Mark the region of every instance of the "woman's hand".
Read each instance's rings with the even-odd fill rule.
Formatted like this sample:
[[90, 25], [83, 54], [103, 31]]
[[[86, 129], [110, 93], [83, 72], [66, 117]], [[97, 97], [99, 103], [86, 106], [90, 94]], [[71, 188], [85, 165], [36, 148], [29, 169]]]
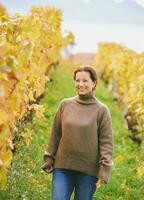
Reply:
[[99, 179], [97, 183], [96, 184], [96, 188], [100, 188], [102, 185], [106, 184], [106, 181]]
[[53, 171], [53, 167], [51, 165], [50, 167], [45, 169], [45, 170], [47, 173], [51, 173]]
[[53, 170], [53, 166], [52, 165], [48, 165], [46, 162], [42, 167], [43, 170], [47, 173], [51, 173]]

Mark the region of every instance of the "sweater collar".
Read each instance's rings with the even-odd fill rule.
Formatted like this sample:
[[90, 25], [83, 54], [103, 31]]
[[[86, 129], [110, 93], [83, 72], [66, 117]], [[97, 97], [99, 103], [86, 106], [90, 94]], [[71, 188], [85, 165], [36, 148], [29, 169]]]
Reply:
[[96, 103], [96, 99], [93, 95], [93, 93], [89, 94], [83, 95], [77, 95], [75, 98], [76, 102], [83, 104], [95, 104]]

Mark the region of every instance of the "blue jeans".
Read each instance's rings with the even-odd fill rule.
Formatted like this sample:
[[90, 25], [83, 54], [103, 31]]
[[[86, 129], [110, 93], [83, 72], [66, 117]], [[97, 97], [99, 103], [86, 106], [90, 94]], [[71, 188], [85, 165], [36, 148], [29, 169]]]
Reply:
[[96, 183], [98, 180], [96, 177], [85, 174], [77, 171], [65, 169], [54, 169], [53, 173], [52, 182], [52, 200], [70, 200], [71, 195], [74, 190], [74, 200], [92, 200], [93, 195], [96, 189]]

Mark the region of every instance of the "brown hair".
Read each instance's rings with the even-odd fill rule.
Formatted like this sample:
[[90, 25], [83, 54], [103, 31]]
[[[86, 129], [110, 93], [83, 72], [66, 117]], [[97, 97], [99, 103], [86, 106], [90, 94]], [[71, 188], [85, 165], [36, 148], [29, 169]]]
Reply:
[[95, 86], [96, 88], [97, 82], [97, 74], [95, 70], [95, 69], [90, 66], [86, 65], [85, 65], [78, 67], [74, 72], [74, 73], [73, 77], [75, 81], [77, 72], [81, 72], [84, 71], [89, 73], [90, 75], [91, 80], [96, 83]]

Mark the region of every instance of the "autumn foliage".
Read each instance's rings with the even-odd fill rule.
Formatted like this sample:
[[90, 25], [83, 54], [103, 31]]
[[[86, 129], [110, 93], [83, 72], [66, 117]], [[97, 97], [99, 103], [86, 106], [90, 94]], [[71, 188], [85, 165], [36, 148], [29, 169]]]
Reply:
[[144, 133], [144, 53], [139, 54], [125, 47], [115, 43], [100, 43], [98, 49], [95, 59], [95, 65], [99, 74], [105, 81], [108, 85], [109, 89], [112, 91], [114, 98], [118, 104], [122, 106], [127, 123], [129, 129], [132, 130], [132, 135], [129, 136], [139, 144], [143, 141], [142, 140]]
[[5, 7], [1, 4], [0, 5], [0, 16], [7, 15], [7, 11]]
[[6, 185], [6, 179], [7, 171], [12, 159], [13, 139], [12, 132], [17, 130], [16, 123], [33, 110], [35, 110], [38, 116], [42, 116], [43, 107], [36, 103], [37, 98], [44, 93], [46, 84], [49, 80], [49, 75], [51, 71], [60, 58], [60, 49], [65, 46], [74, 39], [72, 33], [68, 33], [67, 36], [63, 37], [61, 31], [61, 25], [62, 15], [61, 10], [50, 7], [33, 7], [28, 16], [22, 16], [18, 14], [11, 16], [3, 14], [0, 18], [0, 188], [4, 188]]

